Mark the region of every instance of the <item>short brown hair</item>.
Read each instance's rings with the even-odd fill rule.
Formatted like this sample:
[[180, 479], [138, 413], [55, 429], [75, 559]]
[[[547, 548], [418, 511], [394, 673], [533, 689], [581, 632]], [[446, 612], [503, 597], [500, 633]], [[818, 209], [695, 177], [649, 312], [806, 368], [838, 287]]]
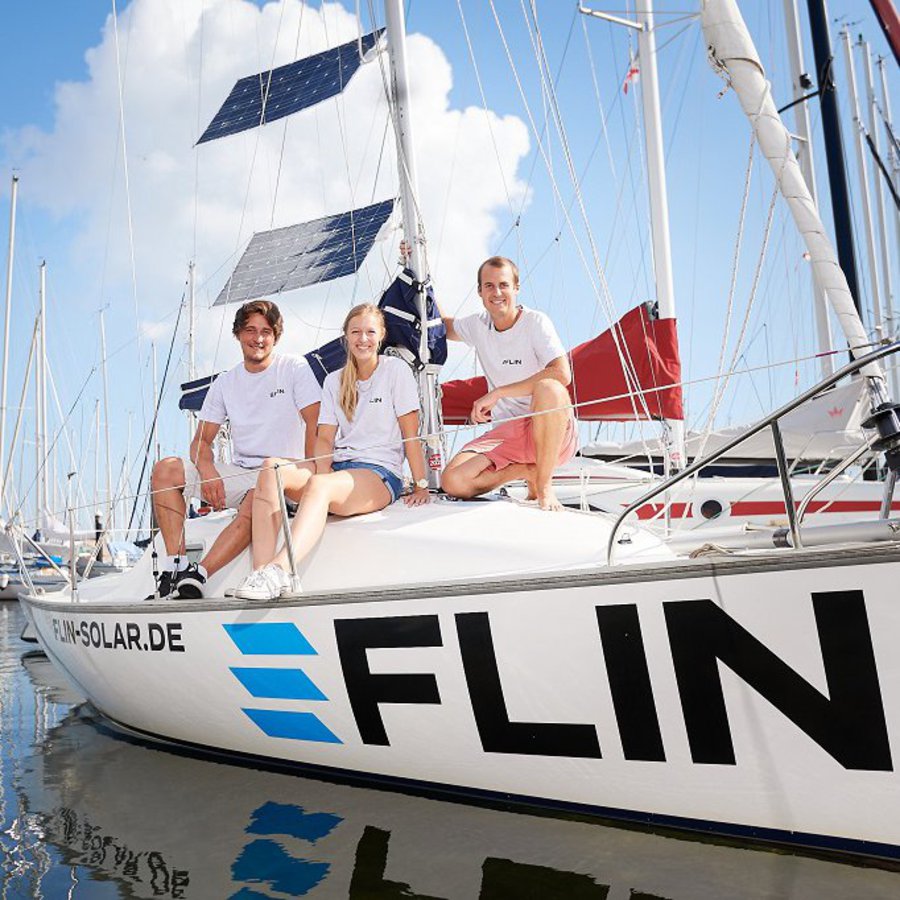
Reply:
[[512, 270], [514, 287], [519, 288], [519, 271], [517, 265], [511, 260], [507, 258], [499, 256], [492, 256], [486, 260], [479, 266], [477, 274], [477, 285], [480, 290], [481, 286], [481, 280], [482, 270], [486, 267], [490, 267], [499, 268], [507, 265]]
[[235, 315], [232, 332], [236, 338], [252, 315], [258, 314], [264, 317], [273, 331], [275, 342], [279, 340], [283, 332], [283, 318], [278, 307], [273, 301], [263, 300], [253, 300], [242, 305]]

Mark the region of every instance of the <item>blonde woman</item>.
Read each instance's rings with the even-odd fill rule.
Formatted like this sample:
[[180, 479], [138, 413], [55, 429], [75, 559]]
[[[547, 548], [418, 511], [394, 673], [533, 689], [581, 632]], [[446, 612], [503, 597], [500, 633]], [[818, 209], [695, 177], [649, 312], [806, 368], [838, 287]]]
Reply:
[[[415, 490], [403, 498], [408, 506], [424, 505], [429, 499], [423, 452], [417, 437], [419, 424], [419, 398], [415, 379], [406, 363], [396, 358], [379, 356], [378, 351], [386, 333], [382, 312], [373, 304], [363, 304], [350, 309], [342, 328], [347, 347], [347, 362], [344, 368], [325, 377], [316, 441], [316, 470], [303, 489], [301, 506], [291, 526], [296, 561], [303, 559], [319, 539], [329, 514], [352, 516], [378, 511], [398, 499], [402, 488], [401, 471], [405, 455], [415, 482]], [[261, 531], [269, 547], [255, 546], [254, 563], [261, 558], [271, 560], [255, 569], [234, 592], [238, 598], [253, 600], [274, 599], [300, 590], [292, 581], [285, 549], [275, 556], [275, 538], [270, 522]], [[254, 545], [259, 542], [254, 520]]]

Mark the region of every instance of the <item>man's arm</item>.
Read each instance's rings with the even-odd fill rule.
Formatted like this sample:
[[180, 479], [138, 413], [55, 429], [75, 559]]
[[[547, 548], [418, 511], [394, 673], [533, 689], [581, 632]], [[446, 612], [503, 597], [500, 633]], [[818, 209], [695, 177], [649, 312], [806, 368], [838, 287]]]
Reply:
[[564, 355], [554, 359], [543, 369], [528, 378], [496, 388], [477, 400], [473, 405], [471, 416], [472, 421], [480, 424], [489, 421], [488, 414], [500, 399], [528, 396], [533, 393], [534, 385], [539, 381], [549, 378], [557, 381], [567, 387], [571, 381], [571, 369], [568, 357]]
[[215, 438], [221, 428], [220, 424], [201, 420], [190, 446], [190, 457], [198, 471], [202, 480], [201, 489], [202, 499], [206, 500], [216, 510], [223, 509], [225, 504], [225, 493], [224, 484], [215, 466], [212, 446]]
[[317, 473], [324, 474], [332, 471], [332, 457], [338, 425], [319, 424], [316, 434], [315, 450], [314, 454], [316, 458], [315, 464]]
[[316, 450], [316, 433], [320, 408], [320, 402], [315, 402], [304, 407], [298, 412], [304, 423], [305, 428], [304, 443], [304, 457], [307, 461], [314, 457]]
[[[449, 316], [444, 316], [441, 312], [438, 306], [438, 311], [441, 316], [441, 318], [446, 330], [447, 338], [454, 341], [461, 341], [463, 340], [454, 327], [454, 318]], [[435, 305], [437, 306], [436, 300]]]

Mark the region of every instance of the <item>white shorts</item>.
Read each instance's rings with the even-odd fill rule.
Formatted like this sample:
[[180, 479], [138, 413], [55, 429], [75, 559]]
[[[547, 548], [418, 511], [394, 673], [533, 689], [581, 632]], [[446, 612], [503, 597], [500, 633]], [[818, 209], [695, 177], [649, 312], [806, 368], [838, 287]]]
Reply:
[[[249, 490], [255, 487], [260, 468], [249, 469], [232, 463], [216, 463], [215, 467], [223, 481], [225, 492], [225, 504], [227, 508], [237, 509]], [[183, 491], [185, 500], [188, 504], [192, 498], [202, 499], [202, 486], [200, 473], [189, 459], [182, 459], [185, 475], [185, 485]]]

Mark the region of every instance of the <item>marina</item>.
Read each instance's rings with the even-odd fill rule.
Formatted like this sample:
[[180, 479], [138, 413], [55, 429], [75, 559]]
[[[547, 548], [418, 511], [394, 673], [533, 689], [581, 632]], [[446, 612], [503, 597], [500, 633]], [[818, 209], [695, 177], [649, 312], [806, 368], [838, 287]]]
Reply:
[[[456, 5], [452, 66], [435, 33], [435, 8], [423, 13], [424, 34], [409, 30], [417, 6], [386, 0], [354, 11], [345, 4], [222, 0], [223, 7], [184, 7], [180, 33], [188, 78], [159, 88], [192, 97], [193, 245], [181, 297], [156, 323], [143, 318], [141, 297], [165, 267], [140, 281], [129, 165], [142, 188], [167, 171], [188, 182], [184, 138], [144, 129], [129, 157], [123, 40], [138, 53], [137, 72], [167, 70], [147, 56], [165, 0], [114, 1], [99, 45], [116, 75], [114, 197], [120, 164], [126, 229], [107, 228], [107, 253], [127, 233], [127, 253], [105, 270], [97, 296], [130, 282], [135, 337], [124, 338], [121, 301], [107, 342], [107, 303], [90, 317], [97, 322], [97, 363], [60, 392], [47, 345], [64, 319], [48, 307], [47, 266], [39, 264], [38, 309], [26, 358], [11, 339], [19, 174], [12, 175], [2, 387], [0, 387], [0, 494], [8, 565], [2, 574], [3, 896], [415, 897], [895, 896], [900, 875], [900, 351], [890, 274], [900, 247], [900, 144], [892, 128], [886, 59], [854, 40], [842, 13], [843, 69], [856, 158], [845, 174], [822, 0], [810, 0], [804, 25], [792, 0], [774, 15], [734, 0], [703, 0], [689, 13], [647, 0], [621, 14], [573, 3], [568, 34], [537, 3]], [[716, 136], [667, 161], [677, 139], [664, 120], [688, 105], [692, 127], [717, 90]], [[584, 127], [585, 82], [561, 78], [580, 30], [601, 127]], [[449, 117], [482, 148], [458, 167], [441, 162]], [[221, 47], [258, 25], [256, 59], [203, 55], [204, 36]], [[872, 0], [872, 19], [900, 62], [892, 0]], [[489, 24], [499, 39], [489, 68], [480, 68], [469, 28]], [[9, 143], [36, 171], [56, 150], [12, 132]], [[817, 198], [813, 149], [824, 143], [829, 176], [829, 209]], [[169, 348], [161, 375], [146, 336], [165, 335]], [[471, 64], [464, 111], [449, 74]], [[24, 373], [18, 407], [7, 392], [10, 362]], [[811, 40], [820, 89], [803, 70], [804, 43]], [[601, 143], [619, 195], [610, 216]], [[204, 186], [201, 161], [229, 177]], [[90, 52], [91, 75], [68, 98], [103, 78]], [[685, 172], [705, 189], [690, 200], [684, 193]], [[722, 349], [693, 353], [713, 331]], [[596, 65], [599, 32], [613, 52]]]

